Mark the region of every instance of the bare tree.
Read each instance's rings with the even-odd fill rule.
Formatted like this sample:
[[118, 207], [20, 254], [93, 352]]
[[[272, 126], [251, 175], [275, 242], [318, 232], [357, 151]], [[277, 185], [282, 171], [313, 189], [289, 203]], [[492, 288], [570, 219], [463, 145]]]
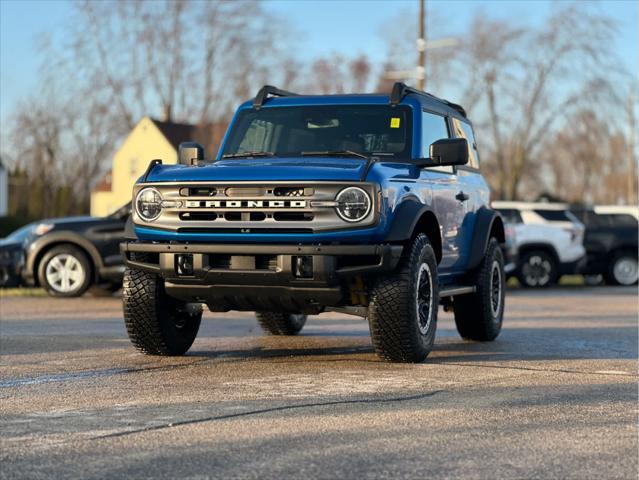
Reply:
[[604, 98], [609, 101], [614, 98], [614, 89], [611, 82], [615, 69], [611, 43], [615, 30], [612, 22], [608, 17], [592, 12], [580, 5], [574, 4], [557, 10], [541, 29], [520, 29], [477, 16], [471, 26], [460, 65], [468, 81], [465, 91], [465, 102], [482, 133], [479, 138], [490, 138], [490, 144], [486, 145], [484, 159], [493, 166], [494, 175], [491, 181], [501, 199], [515, 199], [521, 195], [520, 189], [526, 177], [537, 177], [539, 172], [535, 163], [545, 139], [560, 127], [568, 116], [587, 104], [592, 106]]

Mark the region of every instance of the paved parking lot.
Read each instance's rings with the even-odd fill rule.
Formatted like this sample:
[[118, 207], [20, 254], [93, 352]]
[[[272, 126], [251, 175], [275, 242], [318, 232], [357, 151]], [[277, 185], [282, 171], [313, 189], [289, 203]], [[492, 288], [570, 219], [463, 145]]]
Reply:
[[250, 313], [207, 314], [192, 350], [183, 358], [146, 357], [134, 352], [126, 337], [118, 298], [55, 299], [6, 297], [0, 299], [1, 403], [0, 478], [109, 478], [128, 475], [137, 478], [412, 478], [638, 478], [637, 384], [637, 288], [560, 288], [541, 292], [514, 291], [509, 294], [504, 331], [493, 344], [466, 343], [458, 337], [450, 315], [441, 313], [435, 350], [423, 365], [400, 365], [381, 362], [373, 355], [365, 320], [331, 313], [309, 319], [302, 336], [291, 338], [264, 337]]

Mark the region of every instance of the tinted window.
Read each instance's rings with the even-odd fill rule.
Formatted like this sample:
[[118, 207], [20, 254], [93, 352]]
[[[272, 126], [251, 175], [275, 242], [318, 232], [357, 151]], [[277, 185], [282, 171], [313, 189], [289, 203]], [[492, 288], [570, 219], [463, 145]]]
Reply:
[[522, 223], [521, 215], [519, 211], [515, 209], [498, 209], [497, 211], [500, 213], [505, 223], [512, 223], [510, 224]]
[[567, 215], [565, 211], [559, 210], [534, 210], [536, 214], [537, 214], [543, 218], [548, 221], [568, 222], [573, 220]]
[[452, 119], [455, 137], [460, 138], [464, 138], [467, 140], [469, 148], [469, 159], [468, 166], [475, 168], [479, 168], [479, 157], [475, 140], [473, 131], [471, 125], [461, 121], [456, 118]]
[[303, 152], [341, 151], [348, 150], [360, 153], [402, 158], [411, 158], [411, 110], [407, 107], [393, 107], [386, 105], [344, 105], [332, 106], [323, 105], [319, 106], [289, 107], [266, 107], [259, 110], [243, 110], [234, 124], [224, 151], [224, 155], [252, 152], [269, 152], [281, 157], [298, 156]]
[[605, 215], [598, 215], [607, 219], [609, 224], [614, 227], [637, 227], [638, 223], [636, 219], [631, 215], [625, 214], [609, 214]]

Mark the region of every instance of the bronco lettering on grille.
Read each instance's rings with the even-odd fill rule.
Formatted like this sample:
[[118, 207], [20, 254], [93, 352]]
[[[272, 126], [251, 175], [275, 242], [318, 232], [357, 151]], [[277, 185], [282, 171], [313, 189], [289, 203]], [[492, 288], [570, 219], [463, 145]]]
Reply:
[[256, 208], [307, 208], [307, 200], [272, 200], [268, 201], [256, 200], [189, 200], [185, 202], [186, 208], [220, 208], [224, 209], [235, 208], [249, 209]]

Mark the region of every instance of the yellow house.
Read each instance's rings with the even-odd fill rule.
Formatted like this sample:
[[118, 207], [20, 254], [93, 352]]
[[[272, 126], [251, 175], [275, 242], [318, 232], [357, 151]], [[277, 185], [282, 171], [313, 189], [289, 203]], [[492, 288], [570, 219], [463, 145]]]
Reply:
[[151, 159], [162, 159], [164, 164], [177, 164], [178, 149], [179, 143], [191, 140], [195, 135], [196, 127], [192, 125], [158, 121], [149, 117], [144, 117], [134, 128], [114, 155], [111, 169], [92, 191], [90, 208], [92, 216], [106, 216], [131, 201], [132, 189], [135, 182], [145, 171]]

